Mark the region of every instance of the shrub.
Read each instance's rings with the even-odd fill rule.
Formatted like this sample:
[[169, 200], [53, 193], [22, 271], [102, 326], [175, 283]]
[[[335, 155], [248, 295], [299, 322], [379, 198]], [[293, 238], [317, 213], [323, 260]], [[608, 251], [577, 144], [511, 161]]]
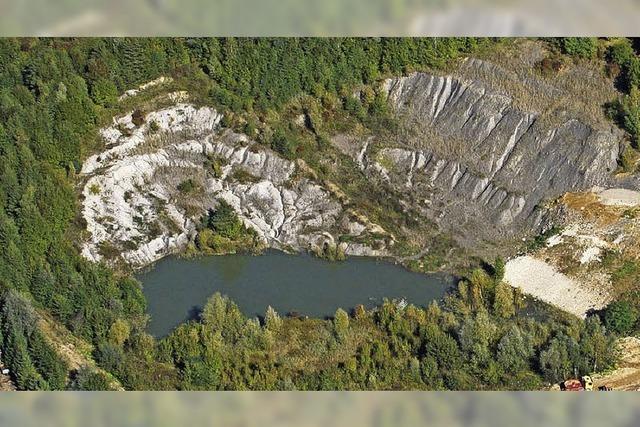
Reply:
[[121, 368], [124, 360], [124, 354], [122, 348], [109, 343], [102, 343], [96, 351], [95, 358], [96, 360], [101, 366], [110, 371], [116, 371]]
[[214, 210], [210, 209], [208, 215], [207, 226], [221, 236], [231, 239], [237, 239], [243, 231], [243, 226], [242, 222], [238, 217], [233, 207], [225, 201], [219, 198], [217, 208]]
[[90, 93], [91, 97], [95, 103], [104, 107], [110, 107], [116, 104], [118, 99], [117, 96], [117, 89], [115, 85], [112, 81], [105, 79], [99, 79], [93, 83], [90, 88]]
[[347, 313], [342, 309], [338, 308], [335, 313], [333, 321], [334, 332], [335, 332], [337, 339], [343, 340], [349, 328], [349, 317]]
[[561, 70], [563, 65], [562, 60], [555, 58], [543, 58], [538, 64], [538, 68], [540, 72], [543, 76], [551, 76], [555, 74]]
[[608, 305], [605, 310], [604, 321], [605, 325], [609, 331], [623, 335], [632, 331], [638, 319], [638, 310], [626, 301], [615, 301]]
[[298, 143], [295, 139], [288, 135], [282, 130], [278, 128], [272, 137], [271, 142], [271, 148], [278, 153], [287, 158], [292, 158], [296, 151]]
[[237, 168], [232, 172], [231, 178], [241, 184], [249, 184], [259, 182], [260, 178], [256, 177], [244, 168]]
[[617, 70], [619, 71], [618, 82], [622, 90], [629, 92], [632, 87], [640, 82], [640, 64], [628, 39], [623, 39], [610, 46], [610, 47], [607, 53], [607, 60], [613, 65], [617, 66]]
[[629, 95], [625, 96], [620, 103], [618, 112], [621, 123], [624, 129], [631, 135], [633, 144], [636, 148], [640, 146], [640, 92], [636, 87], [632, 87]]
[[636, 154], [635, 156], [634, 151], [629, 146], [625, 147], [620, 156], [619, 161], [620, 166], [624, 172], [631, 172], [633, 171], [636, 159]]
[[139, 109], [136, 109], [132, 114], [132, 122], [137, 126], [141, 126], [145, 121], [145, 116], [143, 111]]
[[194, 192], [198, 187], [197, 183], [192, 179], [190, 178], [186, 180], [181, 182], [177, 187], [178, 191], [179, 191], [184, 194], [189, 194]]
[[632, 61], [635, 57], [634, 51], [628, 39], [623, 39], [615, 43], [610, 46], [607, 53], [607, 59], [621, 67], [625, 67], [629, 66]]
[[229, 253], [234, 251], [235, 246], [231, 239], [215, 234], [213, 230], [206, 228], [198, 233], [196, 240], [196, 245], [200, 251], [218, 253]]
[[493, 276], [495, 281], [498, 282], [502, 281], [504, 277], [505, 273], [505, 262], [503, 258], [501, 257], [497, 257], [495, 261], [492, 270], [493, 268]]
[[215, 178], [221, 178], [223, 174], [223, 161], [218, 158], [213, 156], [209, 156], [205, 164], [205, 166], [211, 173]]
[[512, 288], [507, 284], [503, 282], [499, 282], [495, 289], [493, 309], [494, 314], [502, 318], [509, 318], [515, 315], [514, 298]]
[[283, 321], [275, 310], [269, 305], [265, 314], [264, 321], [265, 328], [270, 331], [276, 332], [281, 328]]
[[109, 341], [113, 344], [117, 346], [121, 347], [124, 343], [129, 337], [130, 333], [130, 324], [122, 319], [118, 318], [111, 326], [109, 332]]
[[562, 48], [563, 52], [569, 55], [584, 58], [593, 58], [597, 51], [597, 39], [592, 37], [568, 37], [562, 39]]
[[76, 389], [86, 391], [98, 391], [111, 390], [110, 382], [106, 375], [100, 372], [84, 366], [79, 369], [79, 370], [76, 376]]
[[622, 81], [623, 89], [631, 92], [632, 88], [640, 86], [640, 59], [633, 57], [628, 66], [623, 69]]

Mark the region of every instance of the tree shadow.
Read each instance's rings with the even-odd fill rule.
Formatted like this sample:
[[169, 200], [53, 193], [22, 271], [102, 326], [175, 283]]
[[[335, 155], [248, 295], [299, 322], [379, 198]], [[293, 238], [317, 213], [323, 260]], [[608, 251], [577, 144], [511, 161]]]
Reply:
[[599, 309], [591, 308], [585, 312], [586, 316], [589, 317], [597, 315], [600, 319], [604, 319], [605, 309], [606, 308]]
[[197, 305], [193, 305], [189, 310], [186, 318], [185, 321], [198, 320], [201, 318], [202, 310], [203, 312], [203, 307]]

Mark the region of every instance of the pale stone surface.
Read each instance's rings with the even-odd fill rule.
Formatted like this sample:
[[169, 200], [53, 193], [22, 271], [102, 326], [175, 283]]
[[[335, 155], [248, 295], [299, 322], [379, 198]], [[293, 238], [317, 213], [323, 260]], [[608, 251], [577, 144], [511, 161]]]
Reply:
[[[341, 234], [356, 237], [379, 232], [381, 227], [354, 219], [328, 189], [309, 179], [295, 177], [296, 164], [257, 144], [243, 135], [221, 130], [219, 126], [221, 115], [211, 108], [199, 108], [186, 104], [178, 104], [172, 107], [146, 114], [145, 123], [138, 127], [133, 124], [131, 114], [114, 120], [113, 125], [100, 131], [106, 145], [106, 150], [87, 159], [81, 171], [87, 178], [83, 191], [83, 212], [90, 238], [85, 242], [82, 252], [86, 258], [96, 261], [103, 259], [105, 253], [120, 252], [123, 260], [135, 267], [147, 265], [168, 254], [183, 249], [193, 238], [197, 223], [208, 208], [214, 208], [219, 198], [232, 205], [246, 226], [254, 228], [267, 246], [291, 250], [322, 248], [325, 243], [335, 244]], [[385, 248], [375, 249], [363, 244], [350, 243], [342, 247], [347, 254], [380, 256], [388, 254]], [[182, 195], [176, 186], [189, 178], [201, 184], [201, 193], [191, 196]], [[213, 176], [210, 163], [214, 159], [222, 164], [222, 176]], [[246, 178], [240, 180], [235, 176], [240, 170]]]
[[610, 188], [598, 193], [599, 198], [601, 203], [605, 205], [618, 206], [625, 206], [632, 207], [640, 205], [640, 192], [632, 190], [619, 188]]
[[579, 282], [559, 272], [552, 266], [541, 260], [528, 256], [520, 256], [507, 262], [505, 268], [505, 280], [513, 286], [521, 288], [523, 292], [578, 316], [585, 317], [589, 310], [603, 308], [609, 301], [608, 296], [584, 283]]
[[161, 76], [156, 79], [140, 85], [137, 89], [130, 89], [124, 92], [118, 99], [120, 101], [130, 97], [135, 96], [140, 92], [152, 87], [167, 83], [170, 83], [173, 79], [170, 77]]

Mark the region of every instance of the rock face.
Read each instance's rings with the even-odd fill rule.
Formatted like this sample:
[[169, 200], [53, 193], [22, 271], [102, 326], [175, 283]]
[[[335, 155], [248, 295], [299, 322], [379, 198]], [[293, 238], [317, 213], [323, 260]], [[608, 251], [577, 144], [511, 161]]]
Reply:
[[[554, 86], [554, 79], [541, 81], [531, 74], [516, 75], [491, 63], [469, 59], [450, 77], [419, 73], [384, 81], [383, 90], [408, 131], [399, 133], [394, 141], [372, 136], [359, 141], [344, 135], [333, 138], [337, 147], [350, 156], [369, 179], [382, 183], [415, 220], [429, 219], [441, 231], [451, 234], [460, 245], [484, 257], [486, 249], [506, 247], [503, 243], [540, 233], [552, 219], [544, 203], [565, 193], [612, 186], [611, 172], [616, 168], [621, 134], [589, 114], [576, 114], [576, 104], [568, 106], [566, 86]], [[296, 250], [341, 243], [348, 254], [383, 255], [392, 239], [378, 239], [384, 231], [350, 208], [338, 188], [315, 179], [313, 173], [242, 136], [219, 128], [220, 115], [211, 109], [181, 104], [148, 114], [137, 126], [130, 114], [113, 121], [113, 125], [101, 131], [107, 150], [86, 160], [82, 171], [86, 176], [83, 211], [90, 235], [83, 252], [90, 259], [112, 258], [119, 253], [128, 264], [144, 265], [185, 246], [193, 237], [199, 219], [220, 197], [230, 202], [248, 227], [255, 228], [268, 246]], [[191, 192], [179, 191], [178, 186], [190, 179]]]
[[[360, 255], [385, 255], [384, 243], [378, 242], [375, 249], [358, 241], [366, 240], [369, 230], [380, 232], [377, 228], [354, 215], [323, 186], [302, 174], [295, 163], [284, 159], [240, 134], [221, 130], [219, 126], [221, 115], [211, 108], [197, 108], [185, 103], [147, 114], [143, 123], [136, 125], [131, 114], [115, 120], [113, 125], [100, 131], [106, 143], [106, 151], [87, 159], [81, 172], [88, 177], [83, 190], [83, 213], [90, 236], [84, 244], [82, 254], [90, 260], [112, 260], [119, 257], [134, 267], [144, 266], [170, 253], [184, 248], [193, 237], [198, 223], [209, 208], [214, 208], [218, 199], [224, 199], [233, 206], [246, 226], [254, 228], [267, 246], [284, 249], [300, 250], [338, 244], [339, 237], [346, 237], [350, 243], [340, 243], [345, 253]], [[185, 191], [185, 182], [189, 182], [189, 190]]]
[[[417, 133], [410, 140], [391, 143], [382, 140], [375, 150], [365, 141], [356, 160], [371, 175], [386, 181], [406, 203], [419, 208], [442, 228], [452, 232], [464, 245], [473, 246], [482, 242], [540, 232], [544, 211], [541, 207], [545, 200], [557, 197], [568, 191], [579, 191], [610, 182], [610, 174], [616, 167], [620, 135], [611, 129], [602, 130], [557, 111], [551, 117], [532, 111], [522, 111], [515, 107], [510, 95], [493, 90], [481, 82], [419, 73], [387, 80], [383, 87], [392, 106]], [[474, 60], [468, 67], [487, 67], [486, 63]]]

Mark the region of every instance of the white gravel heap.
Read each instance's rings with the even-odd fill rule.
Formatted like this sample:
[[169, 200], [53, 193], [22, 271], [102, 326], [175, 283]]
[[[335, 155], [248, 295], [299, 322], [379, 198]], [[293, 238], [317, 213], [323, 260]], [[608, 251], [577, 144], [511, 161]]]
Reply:
[[513, 286], [521, 288], [523, 292], [578, 316], [585, 317], [588, 311], [592, 309], [602, 309], [608, 302], [607, 295], [602, 295], [597, 291], [559, 272], [552, 266], [541, 260], [536, 259], [530, 256], [520, 256], [507, 262], [505, 270], [505, 280]]

